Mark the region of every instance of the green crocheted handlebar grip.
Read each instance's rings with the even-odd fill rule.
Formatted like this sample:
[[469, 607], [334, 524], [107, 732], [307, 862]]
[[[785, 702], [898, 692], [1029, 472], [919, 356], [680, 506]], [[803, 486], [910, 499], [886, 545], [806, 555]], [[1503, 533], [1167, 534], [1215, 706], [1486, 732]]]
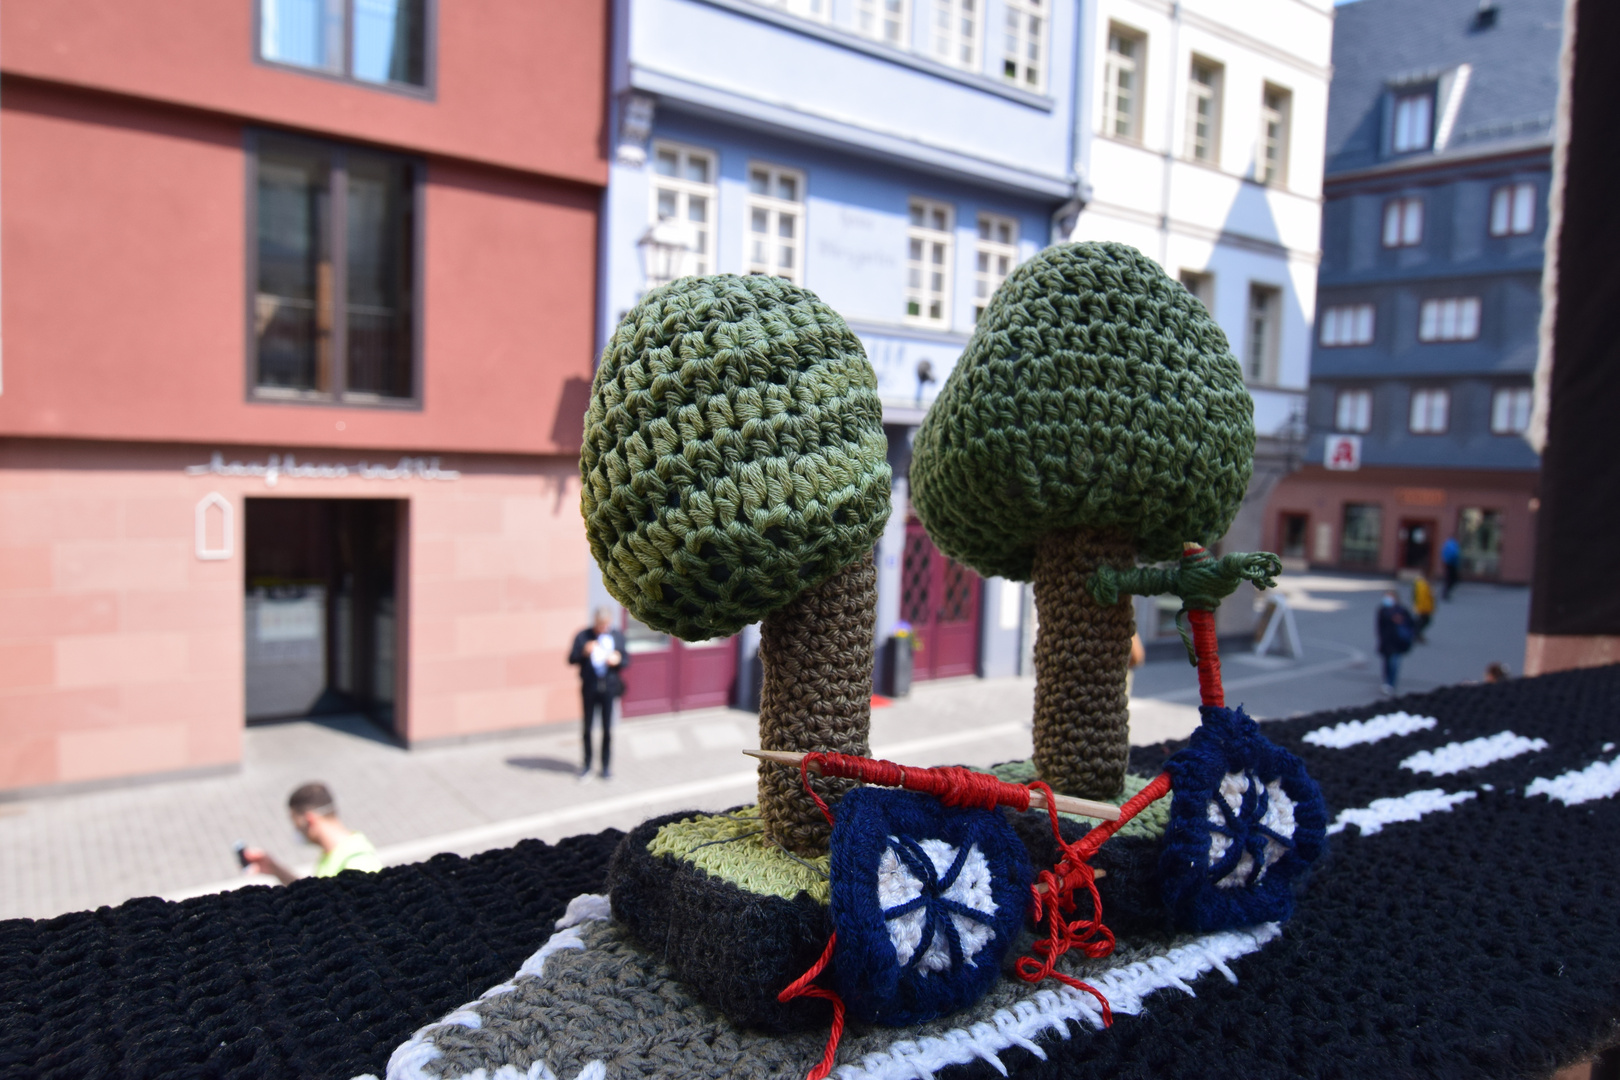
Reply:
[[622, 319], [605, 349], [593, 383], [581, 454], [582, 507], [589, 544], [609, 592], [647, 626], [691, 641], [732, 634], [823, 582], [873, 548], [889, 516], [891, 479], [874, 372], [861, 344], [841, 318], [809, 291], [774, 277], [719, 275], [681, 279], [651, 291]]
[[992, 298], [963, 353], [917, 433], [910, 476], [913, 505], [943, 552], [985, 574], [1028, 581], [1038, 538], [1055, 530], [1078, 527], [1128, 538], [1140, 555], [1152, 560], [1174, 559], [1187, 539], [1210, 545], [1226, 532], [1239, 508], [1250, 477], [1255, 443], [1251, 400], [1225, 336], [1203, 306], [1147, 256], [1124, 244], [1087, 242], [1051, 246], [1014, 270]]

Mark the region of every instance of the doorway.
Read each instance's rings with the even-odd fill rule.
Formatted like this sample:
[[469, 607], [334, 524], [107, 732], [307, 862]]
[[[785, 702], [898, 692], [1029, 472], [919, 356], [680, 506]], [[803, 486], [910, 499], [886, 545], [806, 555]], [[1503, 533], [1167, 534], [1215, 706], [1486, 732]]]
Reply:
[[1401, 560], [1399, 568], [1418, 571], [1426, 575], [1431, 574], [1435, 543], [1436, 523], [1432, 520], [1402, 519], [1397, 536]]
[[1305, 513], [1283, 513], [1280, 519], [1279, 536], [1280, 556], [1285, 559], [1295, 560], [1303, 562], [1307, 556], [1306, 550], [1309, 518]]
[[982, 581], [975, 572], [951, 560], [938, 550], [919, 521], [907, 523], [901, 582], [901, 618], [911, 626], [913, 638], [913, 680], [925, 680], [977, 673]]
[[394, 731], [398, 646], [399, 546], [405, 502], [397, 500], [248, 498], [245, 509], [245, 711], [248, 724], [322, 714], [361, 713], [388, 730]]

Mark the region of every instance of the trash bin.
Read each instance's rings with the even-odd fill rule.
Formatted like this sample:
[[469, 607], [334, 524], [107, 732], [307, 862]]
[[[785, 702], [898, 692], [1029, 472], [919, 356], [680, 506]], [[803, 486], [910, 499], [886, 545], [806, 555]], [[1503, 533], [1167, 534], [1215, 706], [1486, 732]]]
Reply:
[[884, 694], [894, 699], [907, 696], [911, 687], [913, 666], [912, 637], [907, 631], [894, 634], [885, 643], [886, 653], [884, 667], [886, 675]]

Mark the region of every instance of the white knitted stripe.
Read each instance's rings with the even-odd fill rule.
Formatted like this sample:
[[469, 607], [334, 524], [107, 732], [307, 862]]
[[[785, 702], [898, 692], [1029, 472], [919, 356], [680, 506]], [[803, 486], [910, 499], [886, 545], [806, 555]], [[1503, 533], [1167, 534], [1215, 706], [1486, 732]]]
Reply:
[[1326, 748], [1341, 749], [1356, 745], [1374, 743], [1393, 736], [1402, 736], [1434, 728], [1438, 723], [1437, 718], [1401, 712], [1381, 714], [1365, 720], [1353, 720], [1314, 730], [1304, 735], [1302, 741]]
[[[946, 1067], [983, 1059], [1004, 1075], [1008, 1072], [998, 1056], [999, 1052], [1018, 1045], [1045, 1061], [1046, 1055], [1035, 1040], [1049, 1031], [1069, 1039], [1068, 1021], [1079, 1021], [1100, 1029], [1103, 1025], [1100, 1008], [1095, 997], [1056, 983], [966, 1029], [956, 1029], [937, 1036], [897, 1041], [886, 1052], [869, 1054], [859, 1062], [838, 1066], [834, 1074], [842, 1080], [918, 1080]], [[1282, 933], [1278, 923], [1266, 923], [1254, 927], [1206, 935], [1156, 956], [1106, 971], [1092, 983], [1108, 1000], [1114, 1016], [1139, 1014], [1147, 997], [1158, 990], [1177, 989], [1193, 995], [1190, 983], [1213, 969], [1221, 972], [1229, 981], [1237, 981], [1227, 962], [1256, 951]]]
[[1401, 767], [1416, 772], [1426, 772], [1438, 776], [1449, 775], [1508, 759], [1527, 753], [1546, 749], [1549, 744], [1541, 738], [1529, 739], [1503, 730], [1495, 735], [1462, 742], [1453, 742], [1437, 749], [1421, 751], [1401, 761]]
[[1449, 794], [1437, 788], [1412, 792], [1397, 798], [1383, 798], [1374, 800], [1367, 807], [1341, 810], [1327, 830], [1330, 835], [1340, 833], [1352, 824], [1358, 826], [1362, 835], [1373, 835], [1389, 824], [1414, 821], [1432, 812], [1449, 812], [1453, 806], [1477, 797], [1477, 793], [1472, 790]]
[[1583, 770], [1566, 772], [1552, 779], [1536, 778], [1525, 790], [1526, 797], [1545, 795], [1571, 806], [1620, 794], [1620, 759], [1608, 762], [1594, 762]]
[[[547, 958], [564, 949], [584, 950], [585, 944], [580, 934], [580, 925], [588, 921], [604, 921], [612, 918], [608, 897], [596, 894], [584, 894], [573, 899], [556, 923], [557, 931], [533, 954], [526, 960], [512, 979], [492, 987], [481, 995], [479, 1001], [514, 990], [516, 979], [529, 975], [541, 977]], [[429, 1034], [433, 1029], [452, 1024], [475, 1029], [481, 1027], [481, 1019], [476, 1009], [478, 1002], [469, 1002], [446, 1016], [419, 1029], [391, 1055], [386, 1071], [386, 1080], [439, 1080], [425, 1068], [442, 1055]], [[493, 1075], [481, 1067], [464, 1080], [559, 1080], [542, 1061], [536, 1061], [527, 1072], [520, 1072], [510, 1065], [502, 1065]], [[603, 1062], [592, 1062], [582, 1069], [573, 1080], [604, 1080], [606, 1074]], [[353, 1080], [376, 1080], [371, 1075]]]

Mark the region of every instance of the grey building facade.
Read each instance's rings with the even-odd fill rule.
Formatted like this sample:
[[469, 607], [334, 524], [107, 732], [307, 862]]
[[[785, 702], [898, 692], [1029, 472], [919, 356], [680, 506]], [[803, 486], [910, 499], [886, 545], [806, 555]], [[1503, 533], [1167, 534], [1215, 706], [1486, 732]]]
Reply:
[[1437, 573], [1443, 540], [1454, 535], [1462, 547], [1464, 577], [1527, 582], [1532, 566], [1537, 456], [1525, 440], [1536, 357], [1562, 12], [1561, 0], [1362, 0], [1337, 8], [1324, 189], [1323, 237], [1303, 466], [1278, 486], [1269, 503], [1268, 539], [1293, 565]]

